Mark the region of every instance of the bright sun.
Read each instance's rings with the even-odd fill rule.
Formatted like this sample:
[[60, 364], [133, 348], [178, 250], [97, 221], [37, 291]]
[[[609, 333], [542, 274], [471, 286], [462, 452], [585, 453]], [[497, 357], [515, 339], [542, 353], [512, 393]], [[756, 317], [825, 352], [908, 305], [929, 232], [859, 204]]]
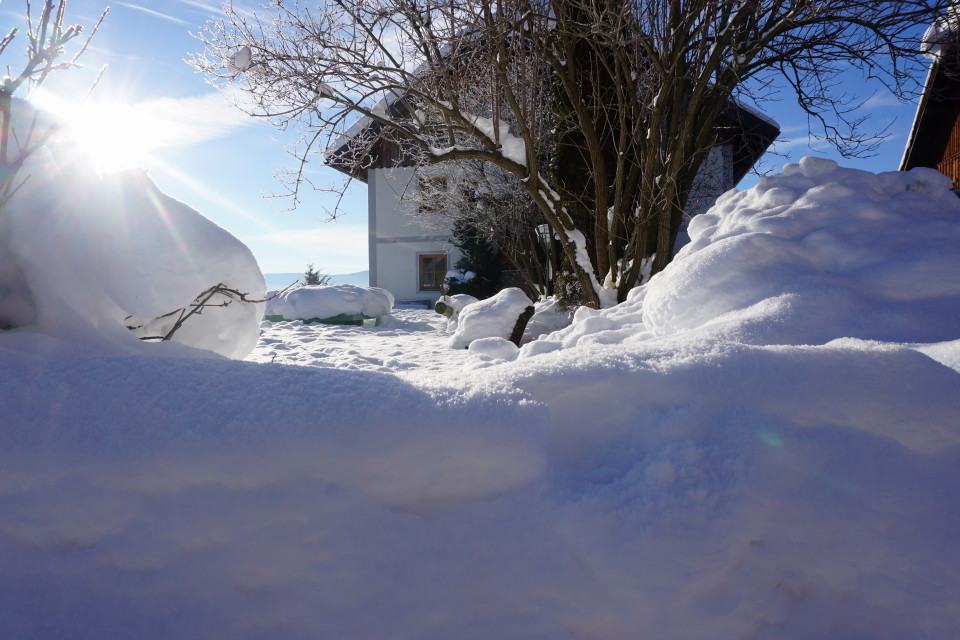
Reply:
[[180, 127], [165, 115], [161, 104], [142, 103], [133, 105], [117, 101], [101, 101], [78, 104], [68, 102], [40, 89], [31, 99], [38, 105], [56, 115], [65, 126], [64, 133], [75, 141], [80, 152], [89, 158], [98, 169], [108, 171], [152, 164], [155, 152], [162, 147], [176, 145]]
[[68, 126], [84, 153], [90, 156], [95, 164], [102, 170], [112, 170], [146, 165], [150, 163], [153, 152], [169, 143], [172, 131], [170, 123], [135, 106], [118, 103], [91, 103], [76, 108], [67, 115]]

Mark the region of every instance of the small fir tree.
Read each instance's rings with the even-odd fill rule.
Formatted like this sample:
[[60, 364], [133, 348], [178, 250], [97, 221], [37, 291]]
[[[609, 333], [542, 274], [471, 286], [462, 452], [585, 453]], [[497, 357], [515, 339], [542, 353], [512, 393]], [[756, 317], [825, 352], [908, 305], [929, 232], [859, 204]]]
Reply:
[[454, 287], [451, 293], [465, 293], [481, 299], [492, 296], [501, 289], [501, 261], [500, 252], [476, 226], [462, 220], [458, 220], [454, 222], [453, 234], [453, 244], [461, 251], [461, 257], [454, 266], [460, 272], [471, 272], [475, 274], [472, 279]]
[[326, 285], [330, 284], [330, 275], [322, 273], [316, 270], [311, 262], [304, 273], [304, 284], [309, 286], [316, 285]]

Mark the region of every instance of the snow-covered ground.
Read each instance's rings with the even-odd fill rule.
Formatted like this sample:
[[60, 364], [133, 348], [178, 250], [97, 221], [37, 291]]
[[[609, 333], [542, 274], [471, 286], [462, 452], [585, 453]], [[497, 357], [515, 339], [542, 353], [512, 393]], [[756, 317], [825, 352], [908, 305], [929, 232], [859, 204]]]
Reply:
[[447, 319], [432, 310], [412, 306], [394, 308], [393, 313], [379, 326], [365, 326], [306, 324], [300, 321], [262, 322], [260, 342], [248, 359], [255, 362], [302, 365], [346, 370], [375, 371], [393, 373], [403, 378], [420, 378], [426, 373], [449, 373], [461, 371], [469, 353], [465, 350], [454, 350], [449, 347], [450, 335], [447, 331]]
[[690, 226], [691, 241], [667, 269], [615, 308], [577, 311], [573, 324], [495, 359], [493, 350], [450, 350], [445, 319], [429, 311], [400, 309], [380, 328], [268, 323], [249, 363], [185, 348], [95, 341], [96, 332], [26, 324], [0, 335], [0, 637], [45, 639], [166, 638], [535, 639], [938, 639], [960, 637], [960, 205], [944, 177], [929, 170], [872, 175], [809, 158], [745, 192], [729, 194]]

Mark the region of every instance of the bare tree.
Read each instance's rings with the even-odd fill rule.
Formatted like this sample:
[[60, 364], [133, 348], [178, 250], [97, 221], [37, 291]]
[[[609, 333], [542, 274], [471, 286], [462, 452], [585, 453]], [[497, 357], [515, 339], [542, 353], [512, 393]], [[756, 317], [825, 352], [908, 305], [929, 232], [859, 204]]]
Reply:
[[[256, 17], [246, 17], [227, 4], [225, 21], [209, 23], [200, 37], [207, 49], [192, 62], [213, 81], [237, 84], [252, 96], [245, 109], [303, 134], [289, 185], [294, 200], [306, 179], [304, 168], [315, 152], [325, 150], [363, 117], [366, 135], [348, 136], [349, 156], [359, 165], [372, 162], [377, 141], [386, 137], [402, 144], [405, 161], [416, 164], [471, 160], [487, 162], [512, 175], [559, 240], [566, 262], [581, 285], [584, 303], [596, 307], [621, 299], [638, 282], [645, 262], [653, 256], [653, 273], [669, 262], [681, 219], [699, 170], [721, 138], [735, 98], [757, 103], [786, 88], [808, 114], [812, 130], [847, 154], [869, 151], [879, 140], [864, 129], [864, 117], [856, 110], [864, 98], [842, 90], [842, 77], [856, 69], [901, 96], [912, 89], [920, 62], [916, 36], [950, 4], [950, 0], [352, 0], [330, 0], [320, 8], [293, 0], [271, 0]], [[550, 143], [556, 147], [546, 160], [541, 150]]]
[[[105, 9], [92, 30], [71, 55], [66, 54], [66, 46], [81, 37], [84, 30], [83, 25], [65, 25], [67, 0], [43, 0], [39, 15], [34, 15], [31, 2], [27, 0], [25, 4], [27, 27], [25, 52], [26, 58], [19, 72], [14, 74], [9, 64], [0, 89], [0, 206], [8, 200], [23, 182], [16, 177], [28, 158], [47, 142], [57, 129], [55, 124], [40, 125], [37, 112], [23, 130], [17, 131], [13, 126], [14, 94], [25, 85], [32, 88], [41, 85], [52, 72], [78, 67], [80, 58], [85, 52], [109, 10]], [[0, 56], [4, 55], [17, 39], [20, 30], [13, 28], [0, 41]]]

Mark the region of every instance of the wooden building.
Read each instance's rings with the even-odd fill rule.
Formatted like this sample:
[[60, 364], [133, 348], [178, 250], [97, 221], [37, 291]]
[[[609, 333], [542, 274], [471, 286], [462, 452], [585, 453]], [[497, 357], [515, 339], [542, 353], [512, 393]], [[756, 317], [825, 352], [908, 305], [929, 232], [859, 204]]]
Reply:
[[954, 189], [960, 189], [960, 42], [958, 38], [958, 29], [956, 25], [951, 28], [932, 29], [925, 45], [932, 60], [922, 95], [900, 167], [901, 171], [917, 167], [927, 167], [936, 169], [953, 179]]

